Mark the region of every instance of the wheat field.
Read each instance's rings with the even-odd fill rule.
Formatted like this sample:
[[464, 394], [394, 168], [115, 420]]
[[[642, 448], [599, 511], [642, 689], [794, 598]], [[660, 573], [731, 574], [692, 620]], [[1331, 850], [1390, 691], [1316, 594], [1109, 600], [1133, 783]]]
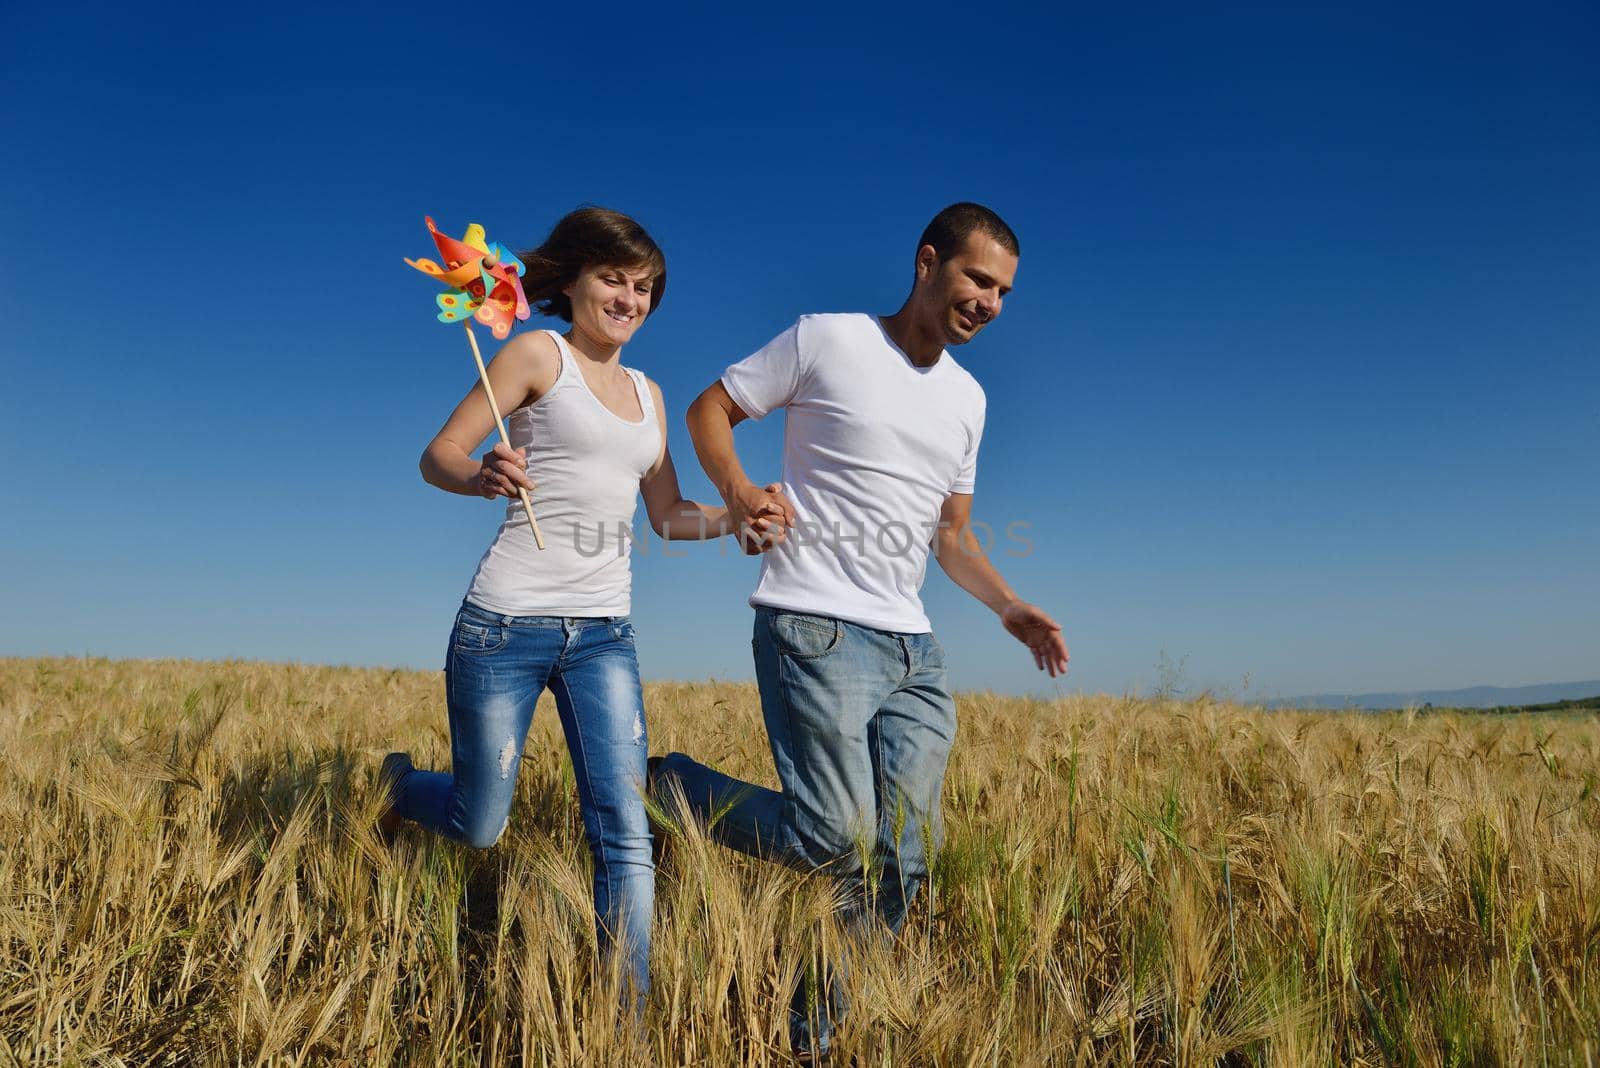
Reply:
[[[771, 1065], [788, 1063], [785, 1010], [796, 981], [836, 935], [827, 886], [709, 845], [692, 825], [679, 828], [659, 877], [651, 993], [642, 1022], [621, 1011], [613, 977], [597, 958], [581, 824], [553, 709], [539, 710], [509, 830], [496, 849], [477, 853], [409, 830], [389, 849], [373, 833], [377, 760], [390, 748], [410, 748], [420, 765], [448, 766], [441, 677], [436, 673], [238, 663], [0, 659], [0, 1061], [21, 1064]], [[966, 694], [945, 794], [947, 837], [931, 885], [899, 939], [857, 955], [838, 1062], [868, 1065], [1218, 1064], [1591, 1064], [1600, 1046], [1600, 836], [1594, 722], [1585, 717], [1275, 713], [1213, 701], [1088, 697], [1041, 701]], [[652, 751], [685, 750], [756, 781], [774, 781], [752, 685], [658, 684], [646, 687]]]

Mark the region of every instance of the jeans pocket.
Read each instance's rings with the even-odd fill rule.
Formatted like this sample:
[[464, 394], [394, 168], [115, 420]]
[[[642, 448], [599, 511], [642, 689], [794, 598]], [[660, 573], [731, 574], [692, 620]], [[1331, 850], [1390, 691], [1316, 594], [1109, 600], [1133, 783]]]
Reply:
[[790, 612], [774, 612], [771, 618], [771, 630], [779, 651], [788, 656], [800, 659], [815, 659], [826, 655], [839, 646], [842, 636], [842, 627], [839, 621], [831, 618]]
[[452, 647], [455, 652], [465, 655], [483, 655], [497, 652], [507, 645], [509, 638], [507, 627], [458, 617], [452, 639]]
[[615, 639], [633, 643], [635, 639], [635, 630], [631, 620], [623, 619], [612, 623], [612, 632]]

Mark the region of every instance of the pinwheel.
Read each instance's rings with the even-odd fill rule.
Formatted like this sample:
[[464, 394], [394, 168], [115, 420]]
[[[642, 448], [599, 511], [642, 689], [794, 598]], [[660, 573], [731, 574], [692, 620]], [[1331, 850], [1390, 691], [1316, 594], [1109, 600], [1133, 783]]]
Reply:
[[[495, 398], [471, 323], [474, 318], [490, 328], [497, 339], [507, 338], [516, 320], [527, 320], [531, 313], [520, 281], [526, 265], [500, 244], [487, 242], [484, 227], [473, 222], [459, 241], [439, 231], [430, 216], [424, 218], [444, 264], [423, 258], [404, 262], [452, 288], [436, 298], [440, 322], [462, 322], [502, 441], [511, 446], [505, 423]], [[527, 489], [517, 489], [538, 549], [545, 548]]]

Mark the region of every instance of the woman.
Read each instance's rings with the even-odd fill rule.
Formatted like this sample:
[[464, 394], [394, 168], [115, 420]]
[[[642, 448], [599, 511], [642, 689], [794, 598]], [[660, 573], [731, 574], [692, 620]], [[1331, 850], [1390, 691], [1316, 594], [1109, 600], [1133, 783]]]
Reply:
[[[416, 770], [404, 752], [386, 756], [380, 773], [391, 802], [381, 824], [391, 833], [404, 818], [473, 847], [488, 848], [500, 837], [509, 816], [522, 749], [537, 699], [547, 686], [552, 689], [573, 764], [582, 817], [594, 863], [594, 895], [603, 946], [624, 945], [624, 971], [640, 994], [646, 989], [654, 868], [643, 794], [648, 752], [630, 606], [630, 538], [637, 494], [642, 494], [653, 530], [666, 539], [703, 539], [731, 532], [724, 509], [683, 500], [667, 444], [663, 396], [655, 383], [620, 362], [620, 350], [662, 300], [666, 281], [665, 256], [639, 223], [617, 212], [590, 207], [565, 215], [538, 249], [524, 254], [524, 288], [533, 307], [570, 323], [568, 332], [529, 331], [506, 343], [488, 368], [493, 394], [504, 408], [513, 449], [499, 442], [478, 461], [470, 453], [494, 428], [493, 414], [480, 385], [465, 396], [424, 452], [420, 465], [425, 481], [451, 493], [508, 498], [506, 518], [480, 563], [455, 621], [445, 665], [452, 749], [452, 774]], [[518, 486], [528, 488], [547, 548], [538, 550], [517, 494]]]

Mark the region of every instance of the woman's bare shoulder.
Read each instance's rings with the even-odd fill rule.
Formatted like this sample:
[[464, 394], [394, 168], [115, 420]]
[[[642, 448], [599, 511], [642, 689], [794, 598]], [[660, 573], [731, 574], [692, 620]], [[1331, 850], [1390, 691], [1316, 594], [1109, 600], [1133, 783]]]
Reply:
[[502, 373], [507, 373], [536, 399], [550, 388], [559, 376], [561, 361], [560, 350], [554, 338], [547, 331], [540, 330], [519, 333], [506, 342], [495, 355], [494, 362], [502, 365]]
[[499, 349], [496, 358], [509, 357], [512, 362], [531, 364], [558, 364], [560, 357], [560, 352], [556, 341], [550, 332], [543, 330], [529, 330], [515, 335]]

